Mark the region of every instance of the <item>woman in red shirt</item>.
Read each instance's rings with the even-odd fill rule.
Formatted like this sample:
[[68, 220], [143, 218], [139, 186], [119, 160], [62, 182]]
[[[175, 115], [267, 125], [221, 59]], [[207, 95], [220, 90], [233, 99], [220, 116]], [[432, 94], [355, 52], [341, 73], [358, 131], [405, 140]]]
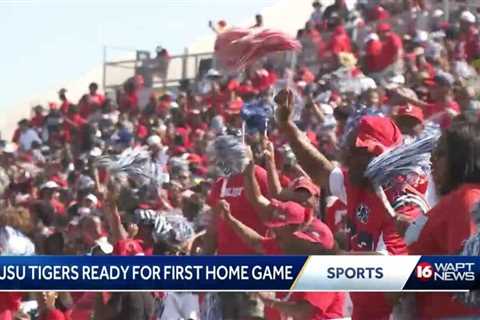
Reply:
[[[409, 250], [411, 254], [426, 255], [457, 255], [461, 253], [464, 243], [476, 230], [471, 212], [475, 204], [480, 201], [480, 162], [478, 158], [480, 151], [480, 127], [476, 124], [456, 123], [442, 135], [438, 145], [433, 154], [433, 177], [439, 193], [442, 197], [436, 206], [426, 214], [424, 225], [415, 236], [416, 240], [410, 245]], [[429, 293], [427, 294], [417, 294], [417, 314], [415, 318], [420, 319], [468, 317], [480, 317], [480, 308], [469, 308], [454, 298], [452, 294], [446, 293]]]

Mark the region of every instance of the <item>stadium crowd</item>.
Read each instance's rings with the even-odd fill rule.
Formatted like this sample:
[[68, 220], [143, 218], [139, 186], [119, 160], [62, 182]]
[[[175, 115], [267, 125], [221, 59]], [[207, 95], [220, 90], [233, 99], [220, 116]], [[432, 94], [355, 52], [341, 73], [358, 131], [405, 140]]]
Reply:
[[[174, 90], [152, 95], [146, 107], [140, 108], [138, 93], [144, 85], [140, 76], [128, 80], [114, 98], [103, 95], [94, 82], [78, 102], [70, 101], [66, 88], [58, 92], [59, 101], [35, 107], [33, 117], [20, 121], [11, 141], [3, 141], [0, 153], [0, 192], [4, 203], [0, 219], [0, 250], [3, 255], [134, 255], [339, 254], [442, 255], [479, 254], [463, 248], [466, 240], [476, 240], [475, 205], [480, 199], [480, 140], [478, 86], [480, 63], [480, 37], [476, 13], [462, 9], [445, 19], [442, 11], [421, 0], [389, 1], [361, 1], [353, 8], [339, 0], [324, 9], [319, 1], [313, 2], [312, 16], [297, 36], [303, 47], [292, 70], [270, 58], [262, 59], [239, 74], [212, 68], [203, 78]], [[0, 293], [0, 319], [171, 319], [363, 319], [474, 319], [480, 317], [480, 308], [471, 300], [445, 293], [411, 294], [316, 292], [294, 293], [250, 293], [74, 292], [12, 293]], [[442, 134], [431, 156], [432, 170], [391, 177], [385, 185], [384, 199], [364, 173], [371, 160], [398, 146], [408, 144], [437, 129]], [[126, 157], [139, 148], [146, 152], [160, 184], [152, 185], [135, 176], [116, 174], [105, 157]], [[254, 105], [268, 115], [266, 123], [245, 120], [245, 110]], [[229, 28], [223, 20], [211, 28], [218, 34]], [[269, 24], [258, 15], [253, 29]], [[403, 24], [394, 23], [399, 15]]]

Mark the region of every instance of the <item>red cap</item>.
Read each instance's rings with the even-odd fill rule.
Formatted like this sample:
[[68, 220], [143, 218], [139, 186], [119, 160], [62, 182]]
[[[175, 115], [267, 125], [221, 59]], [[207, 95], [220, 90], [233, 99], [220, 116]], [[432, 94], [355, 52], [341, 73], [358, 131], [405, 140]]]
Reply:
[[310, 242], [317, 243], [321, 244], [324, 248], [328, 249], [332, 249], [335, 243], [333, 235], [329, 227], [318, 219], [314, 219], [311, 223], [306, 226], [301, 230], [294, 233], [296, 237]]
[[304, 189], [314, 196], [319, 196], [320, 194], [320, 188], [312, 182], [309, 178], [304, 177], [300, 177], [296, 179], [293, 182], [292, 188], [295, 190]]
[[269, 228], [276, 228], [285, 226], [290, 225], [299, 225], [305, 222], [305, 214], [307, 209], [297, 203], [291, 201], [283, 202], [273, 199], [270, 205], [274, 209], [272, 216], [270, 220], [263, 223]]
[[390, 147], [398, 145], [402, 143], [402, 135], [400, 130], [391, 118], [375, 116], [365, 116], [361, 118], [358, 126], [357, 137], [355, 143], [355, 147], [367, 148], [370, 153], [376, 156], [380, 155]]
[[203, 163], [203, 161], [202, 157], [197, 154], [193, 153], [190, 153], [188, 156], [187, 160], [191, 163], [199, 164]]
[[49, 102], [48, 105], [50, 110], [54, 110], [58, 109], [58, 105], [54, 102]]
[[407, 117], [411, 117], [416, 119], [421, 123], [425, 122], [424, 121], [424, 117], [423, 110], [420, 108], [411, 104], [408, 104], [403, 106], [399, 106], [396, 115], [398, 117], [402, 116]]
[[139, 240], [127, 239], [123, 239], [125, 240], [118, 240], [114, 247], [113, 252], [114, 255], [125, 256], [133, 256], [142, 255], [144, 254], [143, 249], [141, 245]]
[[387, 23], [379, 23], [377, 26], [377, 32], [386, 32], [391, 31], [391, 25]]

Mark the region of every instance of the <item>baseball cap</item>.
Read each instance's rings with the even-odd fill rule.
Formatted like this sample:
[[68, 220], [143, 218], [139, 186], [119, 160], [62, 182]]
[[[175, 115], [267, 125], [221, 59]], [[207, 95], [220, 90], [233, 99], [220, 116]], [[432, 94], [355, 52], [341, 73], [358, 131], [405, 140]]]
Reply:
[[391, 31], [391, 25], [387, 23], [382, 22], [377, 25], [377, 32], [381, 33], [382, 32], [386, 32]]
[[329, 227], [320, 220], [316, 218], [310, 223], [300, 230], [294, 233], [297, 238], [311, 242], [320, 244], [327, 249], [333, 248], [335, 244], [333, 235]]
[[59, 188], [59, 186], [56, 182], [49, 180], [51, 181], [48, 181], [42, 185], [41, 186], [40, 188], [43, 189], [55, 189]]
[[95, 247], [91, 249], [93, 250], [96, 247], [100, 248], [101, 251], [105, 254], [111, 254], [113, 251], [113, 247], [108, 241], [107, 237], [102, 237], [96, 240], [95, 241]]
[[15, 153], [17, 151], [18, 147], [15, 143], [6, 143], [3, 149], [3, 152], [8, 153]]
[[476, 18], [474, 14], [472, 12], [468, 11], [463, 11], [460, 16], [460, 20], [463, 21], [470, 23], [472, 23], [472, 24], [476, 22]]
[[149, 137], [148, 137], [146, 141], [149, 146], [157, 145], [161, 145], [161, 138], [157, 135], [153, 135]]
[[427, 32], [423, 30], [418, 30], [413, 40], [418, 43], [425, 42], [428, 40], [428, 32]]
[[423, 110], [420, 108], [411, 104], [408, 104], [403, 106], [399, 106], [399, 107], [396, 114], [397, 117], [410, 117], [416, 119], [421, 123], [425, 122], [424, 121], [424, 117]]
[[211, 68], [213, 69], [209, 69], [206, 75], [207, 77], [212, 78], [220, 77], [221, 76], [220, 72], [215, 69]]
[[320, 188], [316, 185], [308, 178], [304, 177], [300, 177], [300, 178], [294, 180], [293, 183], [292, 187], [295, 191], [303, 189], [308, 191], [311, 195], [315, 196], [319, 196], [320, 194]]
[[357, 135], [355, 143], [355, 147], [367, 148], [370, 153], [376, 156], [381, 154], [391, 147], [401, 144], [402, 140], [402, 135], [400, 130], [393, 120], [389, 118], [377, 116], [364, 116], [359, 120]]
[[455, 81], [452, 75], [448, 73], [444, 72], [439, 72], [433, 77], [434, 84], [441, 86], [445, 86], [449, 87], [453, 86]]
[[98, 200], [96, 196], [95, 195], [90, 193], [91, 194], [89, 194], [84, 198], [88, 200], [89, 200], [96, 206], [98, 204]]
[[299, 225], [305, 222], [305, 214], [307, 209], [295, 202], [290, 201], [286, 202], [283, 202], [273, 199], [270, 206], [273, 210], [272, 216], [269, 220], [264, 223], [268, 228], [276, 228], [285, 226], [290, 225]]

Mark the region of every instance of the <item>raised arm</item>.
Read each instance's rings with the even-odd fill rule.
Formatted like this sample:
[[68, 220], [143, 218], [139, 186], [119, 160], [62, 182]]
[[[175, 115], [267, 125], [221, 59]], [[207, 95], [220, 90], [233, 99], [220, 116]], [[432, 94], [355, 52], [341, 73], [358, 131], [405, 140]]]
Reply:
[[115, 243], [119, 240], [123, 240], [128, 238], [128, 233], [123, 226], [116, 202], [116, 196], [115, 188], [111, 179], [108, 184], [105, 199], [106, 203], [105, 204], [105, 212], [106, 216], [110, 229], [113, 242]]
[[271, 141], [270, 142], [266, 137], [262, 142], [264, 150], [265, 161], [266, 165], [268, 182], [268, 186], [269, 192], [272, 198], [278, 198], [282, 191], [282, 187], [280, 181], [279, 175], [276, 166], [275, 162], [274, 147]]
[[[260, 219], [264, 221], [269, 219], [270, 215], [270, 207], [269, 209], [270, 201], [262, 194], [255, 175], [255, 165], [252, 159], [244, 171], [244, 182], [245, 194], [249, 202], [255, 210], [259, 215]], [[252, 151], [249, 149], [250, 155]]]
[[221, 200], [217, 205], [215, 212], [223, 217], [227, 223], [231, 226], [234, 231], [246, 244], [252, 248], [258, 253], [263, 253], [262, 241], [266, 239], [251, 228], [247, 226], [237, 219], [231, 215], [229, 204], [225, 200]]
[[287, 138], [291, 147], [295, 154], [299, 163], [304, 169], [314, 182], [328, 190], [328, 184], [330, 173], [334, 169], [334, 165], [320, 152], [313, 146], [303, 132], [299, 130], [291, 118], [293, 107], [293, 94], [289, 89], [284, 89], [275, 97], [275, 101], [278, 105], [277, 112], [277, 120], [282, 132]]

